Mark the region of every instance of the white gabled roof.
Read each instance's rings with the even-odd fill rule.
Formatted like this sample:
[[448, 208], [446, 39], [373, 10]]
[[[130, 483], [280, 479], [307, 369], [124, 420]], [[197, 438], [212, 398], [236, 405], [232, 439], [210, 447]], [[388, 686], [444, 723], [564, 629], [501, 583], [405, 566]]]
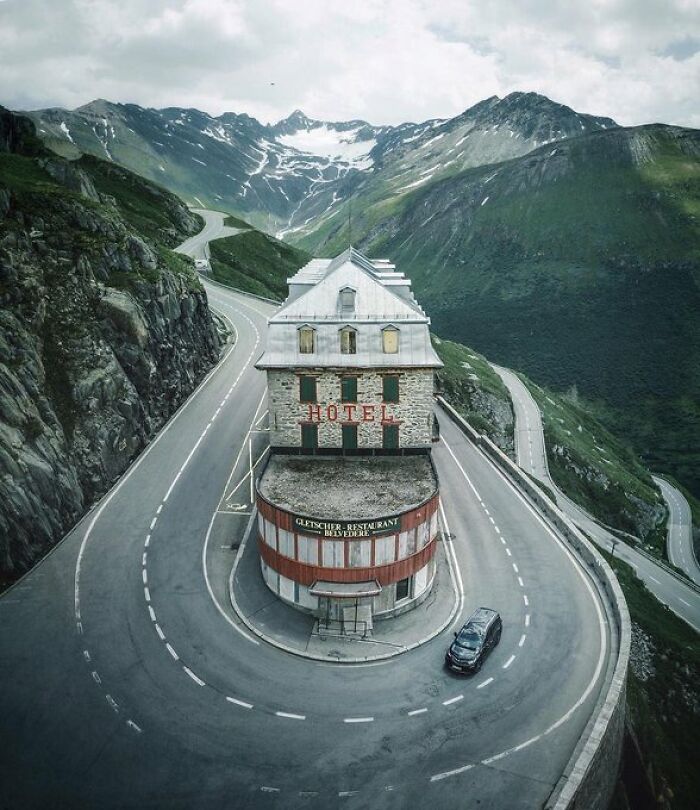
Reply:
[[[288, 280], [290, 293], [284, 305], [269, 319], [267, 349], [256, 365], [260, 368], [312, 366], [357, 367], [438, 367], [442, 365], [431, 345], [429, 331], [430, 320], [416, 301], [410, 289], [410, 281], [387, 259], [371, 260], [351, 247], [333, 259], [313, 259]], [[317, 345], [314, 354], [299, 354], [296, 329], [303, 324], [309, 324], [317, 330]], [[352, 325], [358, 332], [357, 352], [352, 355], [341, 354], [337, 334], [340, 327], [345, 324]], [[381, 330], [389, 325], [396, 326], [400, 331], [399, 352], [392, 355], [384, 354], [381, 348]], [[352, 312], [341, 310], [339, 293], [347, 287], [355, 291], [355, 306]]]

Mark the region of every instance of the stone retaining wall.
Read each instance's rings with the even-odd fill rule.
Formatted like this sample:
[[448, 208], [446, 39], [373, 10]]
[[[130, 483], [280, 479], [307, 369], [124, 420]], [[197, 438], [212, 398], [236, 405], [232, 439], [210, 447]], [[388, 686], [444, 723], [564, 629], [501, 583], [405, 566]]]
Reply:
[[618, 775], [624, 728], [626, 679], [630, 648], [630, 619], [623, 593], [613, 571], [605, 560], [571, 521], [560, 511], [556, 505], [527, 475], [490, 440], [476, 431], [441, 397], [437, 397], [438, 403], [459, 428], [514, 481], [565, 540], [585, 565], [590, 575], [610, 606], [616, 637], [612, 639], [612, 655], [614, 659], [614, 671], [607, 687], [607, 692], [599, 702], [575, 751], [545, 805], [545, 810], [607, 810]]

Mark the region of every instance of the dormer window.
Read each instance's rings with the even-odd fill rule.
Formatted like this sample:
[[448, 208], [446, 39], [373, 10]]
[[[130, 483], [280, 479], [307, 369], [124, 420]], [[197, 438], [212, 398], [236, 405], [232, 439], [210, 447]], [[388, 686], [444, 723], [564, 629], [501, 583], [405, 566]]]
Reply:
[[299, 353], [304, 354], [313, 354], [315, 351], [315, 328], [308, 326], [303, 326], [298, 329], [298, 345]]
[[382, 344], [383, 352], [389, 354], [399, 353], [399, 330], [393, 326], [387, 326], [382, 331]]
[[356, 291], [348, 286], [340, 290], [339, 295], [339, 305], [341, 314], [349, 315], [355, 313], [355, 305]]
[[357, 348], [357, 330], [349, 326], [348, 325], [340, 330], [340, 349], [342, 354], [356, 354]]

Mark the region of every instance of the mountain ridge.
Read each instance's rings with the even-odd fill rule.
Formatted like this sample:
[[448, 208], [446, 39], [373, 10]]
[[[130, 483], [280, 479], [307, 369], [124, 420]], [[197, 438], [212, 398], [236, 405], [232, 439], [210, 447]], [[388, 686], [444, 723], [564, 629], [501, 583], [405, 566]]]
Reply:
[[[420, 171], [435, 154], [437, 140], [456, 143], [462, 133], [473, 140], [450, 158], [453, 169], [466, 162], [472, 165], [527, 152], [541, 139], [567, 137], [580, 131], [580, 126], [601, 127], [616, 126], [614, 121], [576, 112], [541, 95], [521, 92], [483, 100], [453, 118], [403, 123], [396, 126], [376, 126], [359, 119], [331, 123], [311, 118], [298, 109], [274, 124], [263, 124], [245, 113], [226, 112], [216, 117], [192, 108], [155, 109], [97, 99], [71, 111], [53, 108], [28, 112], [47, 146], [72, 159], [83, 151], [120, 164], [174, 191], [192, 204], [224, 208], [277, 236], [300, 233], [317, 216], [333, 216], [359, 185], [390, 168], [394, 175], [409, 173], [412, 181], [420, 180]], [[510, 136], [503, 129], [510, 121], [515, 129]], [[528, 108], [534, 118], [528, 122]]]

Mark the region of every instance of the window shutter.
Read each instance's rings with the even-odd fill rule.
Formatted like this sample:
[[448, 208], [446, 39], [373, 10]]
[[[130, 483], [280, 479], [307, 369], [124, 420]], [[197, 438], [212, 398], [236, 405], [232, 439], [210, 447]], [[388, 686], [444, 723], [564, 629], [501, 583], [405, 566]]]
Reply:
[[301, 424], [301, 430], [302, 448], [309, 449], [316, 449], [318, 446], [318, 426], [314, 424]]
[[300, 402], [305, 403], [313, 403], [317, 402], [317, 392], [316, 379], [314, 376], [304, 375], [299, 376], [300, 384]]
[[358, 429], [356, 425], [342, 425], [342, 449], [349, 450], [357, 449], [358, 443]]
[[348, 377], [341, 377], [341, 402], [357, 402], [357, 377], [348, 376]]
[[399, 403], [399, 379], [398, 375], [385, 375], [383, 378], [383, 401], [389, 403]]
[[399, 429], [398, 425], [383, 425], [383, 448], [388, 449], [399, 449]]

